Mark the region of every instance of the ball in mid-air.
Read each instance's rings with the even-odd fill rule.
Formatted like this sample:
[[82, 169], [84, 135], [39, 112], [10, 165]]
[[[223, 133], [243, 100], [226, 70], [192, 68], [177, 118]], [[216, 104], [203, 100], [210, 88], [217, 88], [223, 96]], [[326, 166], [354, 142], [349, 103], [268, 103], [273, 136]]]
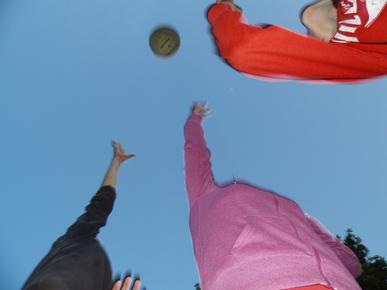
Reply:
[[176, 53], [180, 46], [180, 38], [177, 32], [173, 29], [169, 27], [160, 27], [153, 32], [150, 37], [149, 43], [152, 50], [155, 54], [161, 57], [169, 57]]

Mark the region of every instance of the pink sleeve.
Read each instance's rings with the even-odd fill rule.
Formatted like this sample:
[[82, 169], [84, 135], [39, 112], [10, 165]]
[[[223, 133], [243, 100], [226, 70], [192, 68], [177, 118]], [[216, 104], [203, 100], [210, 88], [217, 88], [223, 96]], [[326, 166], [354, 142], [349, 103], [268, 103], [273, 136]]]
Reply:
[[308, 217], [308, 220], [315, 233], [330, 247], [353, 276], [356, 278], [360, 276], [362, 272], [362, 267], [360, 262], [358, 258], [351, 249], [346, 246], [342, 244], [340, 240], [335, 238], [325, 230], [323, 228], [319, 223], [312, 218]]
[[216, 187], [211, 168], [210, 157], [210, 153], [207, 148], [202, 127], [201, 126], [202, 116], [192, 115], [187, 121], [184, 128], [185, 140], [184, 152], [185, 158], [185, 171], [186, 185], [190, 206], [191, 208], [201, 195], [216, 189]]
[[246, 24], [243, 15], [239, 12], [233, 11], [229, 5], [221, 4], [216, 4], [208, 11], [208, 19], [212, 27], [212, 31], [220, 54], [233, 68], [242, 73], [257, 77], [295, 79], [315, 81], [322, 80], [333, 82], [352, 82], [387, 74], [387, 63], [385, 55], [377, 54], [365, 51], [343, 44], [328, 43], [276, 26], [261, 27]]

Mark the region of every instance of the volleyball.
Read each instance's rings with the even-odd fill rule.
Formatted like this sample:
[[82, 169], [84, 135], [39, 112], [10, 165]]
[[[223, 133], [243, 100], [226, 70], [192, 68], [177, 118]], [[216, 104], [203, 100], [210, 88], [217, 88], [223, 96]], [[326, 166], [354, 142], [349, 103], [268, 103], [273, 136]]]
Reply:
[[150, 46], [154, 54], [164, 58], [173, 56], [176, 53], [180, 46], [180, 38], [178, 33], [173, 28], [169, 27], [160, 27], [152, 32], [149, 41]]

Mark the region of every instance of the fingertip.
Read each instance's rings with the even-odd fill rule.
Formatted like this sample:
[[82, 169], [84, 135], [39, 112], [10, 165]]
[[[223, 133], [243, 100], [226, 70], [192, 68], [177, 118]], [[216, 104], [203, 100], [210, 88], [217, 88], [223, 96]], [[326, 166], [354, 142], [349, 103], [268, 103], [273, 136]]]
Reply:
[[141, 280], [140, 279], [136, 279], [133, 286], [133, 290], [139, 290], [141, 286]]
[[129, 289], [129, 286], [131, 282], [132, 278], [131, 276], [127, 276], [124, 281], [124, 284], [123, 289], [125, 290]]
[[119, 290], [120, 289], [122, 285], [122, 282], [123, 281], [119, 280], [115, 282], [113, 288], [113, 290]]

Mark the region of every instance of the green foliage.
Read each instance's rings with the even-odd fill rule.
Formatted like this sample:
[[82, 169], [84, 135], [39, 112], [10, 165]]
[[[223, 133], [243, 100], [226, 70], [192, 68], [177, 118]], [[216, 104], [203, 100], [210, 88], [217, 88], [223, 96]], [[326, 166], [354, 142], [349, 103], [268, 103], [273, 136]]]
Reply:
[[347, 229], [347, 234], [343, 242], [347, 246], [356, 254], [362, 264], [363, 272], [361, 276], [356, 279], [363, 290], [387, 290], [387, 264], [385, 258], [377, 256], [368, 257], [369, 252], [368, 248], [364, 246], [360, 237], [356, 236], [351, 229]]
[[[376, 256], [368, 257], [369, 251], [367, 247], [362, 243], [362, 239], [354, 234], [352, 230], [348, 228], [346, 237], [342, 240], [340, 236], [337, 236], [340, 240], [356, 254], [362, 264], [363, 272], [361, 276], [356, 279], [363, 290], [387, 290], [387, 263], [384, 257]], [[201, 290], [199, 282], [195, 286], [195, 290]]]

